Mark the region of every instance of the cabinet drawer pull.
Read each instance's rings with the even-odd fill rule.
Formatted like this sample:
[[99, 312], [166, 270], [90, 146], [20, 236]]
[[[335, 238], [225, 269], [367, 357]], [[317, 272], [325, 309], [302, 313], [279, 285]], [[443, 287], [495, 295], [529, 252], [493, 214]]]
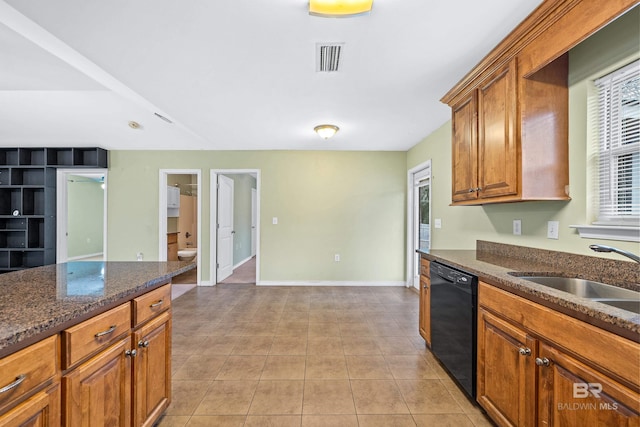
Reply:
[[95, 335], [96, 338], [100, 338], [101, 337], [112, 333], [116, 330], [117, 326], [116, 325], [112, 325], [108, 330], [97, 333]]
[[125, 356], [130, 357], [135, 357], [137, 354], [137, 350], [133, 349], [134, 350], [126, 350], [125, 352]]
[[154, 308], [159, 306], [163, 304], [164, 301], [161, 299], [154, 303], [149, 306], [150, 308]]
[[1, 388], [0, 389], [0, 394], [7, 392], [18, 386], [26, 379], [26, 375], [25, 374], [21, 374], [16, 377], [15, 381]]
[[144, 340], [141, 340], [138, 342], [138, 346], [142, 348], [145, 348], [149, 346], [149, 342], [148, 340], [142, 341]]

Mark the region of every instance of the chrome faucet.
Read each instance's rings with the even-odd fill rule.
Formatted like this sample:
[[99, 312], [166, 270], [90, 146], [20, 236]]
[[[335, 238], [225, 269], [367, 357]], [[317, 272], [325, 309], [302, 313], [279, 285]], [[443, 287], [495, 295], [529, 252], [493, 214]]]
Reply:
[[596, 252], [614, 252], [629, 258], [636, 262], [640, 263], [640, 257], [630, 252], [612, 247], [611, 246], [601, 245], [594, 244], [589, 246], [590, 249]]

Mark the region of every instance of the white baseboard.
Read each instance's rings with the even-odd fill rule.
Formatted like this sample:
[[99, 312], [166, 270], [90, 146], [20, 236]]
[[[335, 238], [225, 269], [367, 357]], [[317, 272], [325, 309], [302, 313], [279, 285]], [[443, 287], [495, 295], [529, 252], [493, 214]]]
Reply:
[[99, 253], [97, 253], [82, 255], [74, 257], [71, 257], [67, 258], [67, 261], [72, 261], [81, 260], [86, 258], [90, 258], [99, 256], [103, 256], [103, 253], [101, 252]]
[[253, 256], [251, 256], [241, 261], [235, 265], [233, 267], [234, 270], [239, 267], [253, 258]]
[[406, 282], [402, 281], [262, 281], [262, 280], [257, 283], [258, 286], [350, 286], [367, 287], [390, 286], [406, 286]]
[[208, 287], [216, 286], [216, 283], [212, 283], [211, 281], [207, 281], [201, 280], [200, 284], [197, 286]]

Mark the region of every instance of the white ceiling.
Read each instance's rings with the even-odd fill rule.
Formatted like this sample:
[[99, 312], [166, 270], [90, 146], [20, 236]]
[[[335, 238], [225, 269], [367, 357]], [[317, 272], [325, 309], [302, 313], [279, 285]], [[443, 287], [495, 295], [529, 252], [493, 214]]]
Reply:
[[[331, 19], [309, 16], [307, 0], [188, 0], [121, 0], [99, 1], [75, 0], [0, 0], [0, 146], [99, 146], [109, 149], [243, 149], [407, 150], [449, 119], [450, 110], [438, 100], [542, 1], [535, 0], [375, 0], [371, 14], [352, 18]], [[318, 74], [315, 63], [316, 43], [345, 42], [339, 72]], [[327, 122], [341, 127], [337, 136], [325, 142], [313, 132], [313, 126]], [[173, 125], [158, 119], [155, 112], [173, 120]], [[136, 131], [127, 125], [132, 120], [142, 124]]]

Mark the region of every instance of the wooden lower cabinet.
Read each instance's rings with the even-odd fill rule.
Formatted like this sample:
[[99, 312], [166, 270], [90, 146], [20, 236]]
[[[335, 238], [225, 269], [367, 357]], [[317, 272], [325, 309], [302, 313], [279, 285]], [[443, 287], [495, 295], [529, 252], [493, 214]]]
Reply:
[[430, 303], [430, 265], [429, 261], [421, 258], [420, 290], [419, 311], [419, 334], [425, 339], [427, 346], [431, 347], [431, 333], [430, 320], [431, 316]]
[[640, 344], [626, 339], [484, 283], [480, 281], [479, 296], [477, 358], [477, 401], [498, 426], [539, 426], [554, 427], [610, 426], [623, 427], [640, 426]]
[[546, 426], [605, 426], [628, 427], [640, 425], [638, 394], [546, 343], [541, 343], [537, 361], [540, 365], [538, 372], [538, 424]]
[[127, 427], [131, 425], [131, 373], [132, 365], [130, 349], [131, 337], [128, 335], [97, 355], [80, 365], [62, 378], [62, 382], [65, 407], [63, 413], [63, 425], [67, 427], [110, 426]]
[[134, 334], [134, 339], [137, 349], [137, 354], [134, 360], [134, 426], [151, 426], [168, 406], [170, 401], [171, 383], [171, 318], [169, 312], [165, 312], [138, 329]]
[[533, 426], [535, 419], [535, 402], [531, 398], [535, 393], [535, 365], [533, 355], [537, 343], [521, 329], [494, 316], [481, 308], [478, 315], [479, 320], [478, 331], [478, 368], [477, 401], [498, 424], [504, 426]]
[[57, 382], [44, 390], [37, 393], [27, 400], [0, 417], [0, 427], [57, 427], [61, 425], [60, 410], [60, 386]]

